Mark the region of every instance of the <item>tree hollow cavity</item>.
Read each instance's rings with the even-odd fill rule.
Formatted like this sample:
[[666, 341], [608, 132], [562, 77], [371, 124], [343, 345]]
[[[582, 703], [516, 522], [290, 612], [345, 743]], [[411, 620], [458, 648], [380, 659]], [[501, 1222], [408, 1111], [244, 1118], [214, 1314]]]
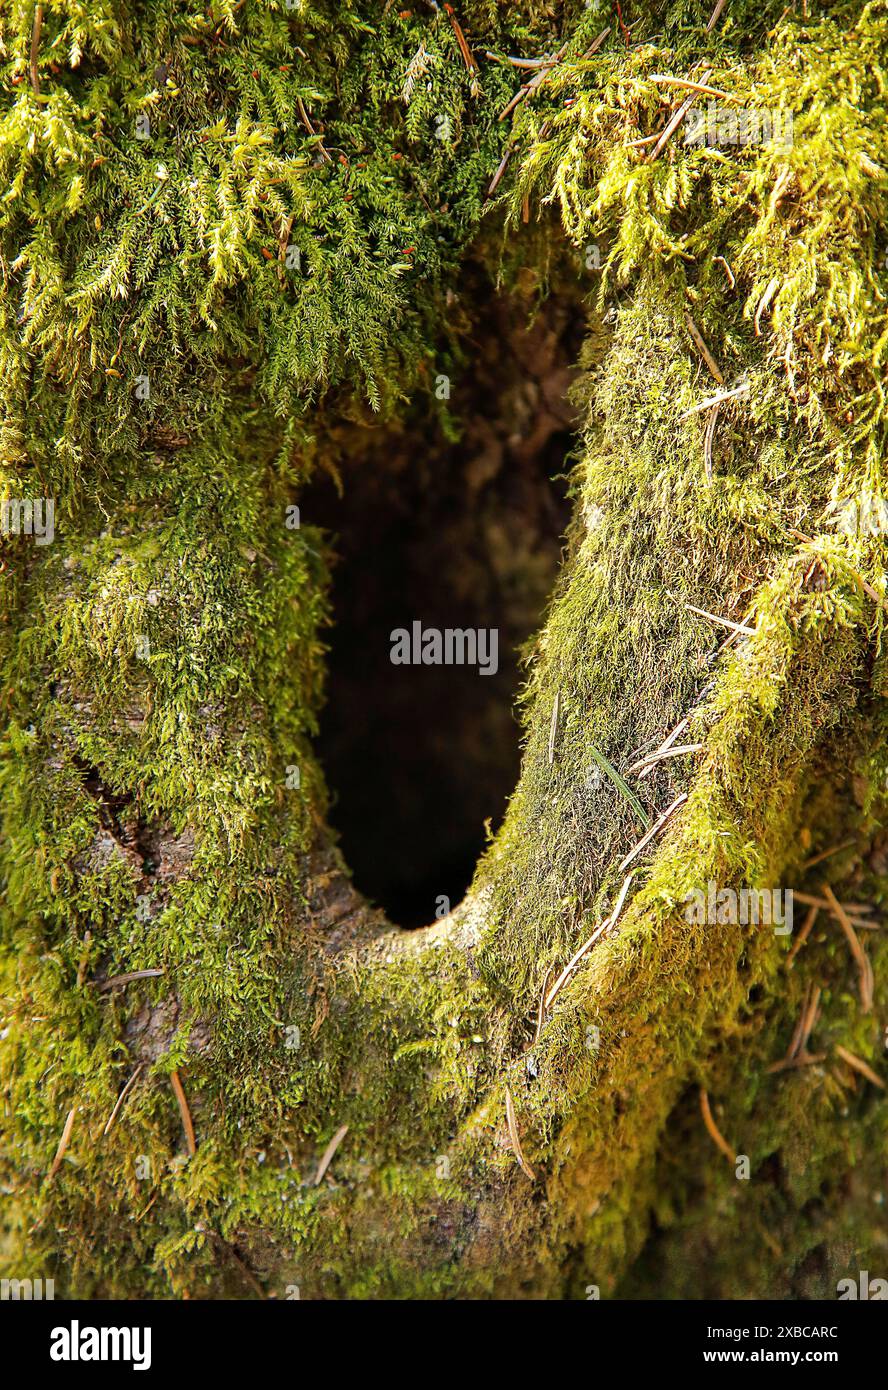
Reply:
[[[582, 332], [575, 310], [552, 303], [528, 326], [525, 305], [496, 299], [480, 341], [474, 334], [447, 388], [430, 372], [427, 403], [419, 401], [399, 426], [348, 428], [336, 461], [342, 488], [321, 472], [304, 496], [303, 519], [327, 529], [334, 557], [328, 689], [318, 748], [333, 797], [331, 818], [357, 889], [402, 927], [419, 927], [457, 905], [469, 885], [489, 830], [497, 828], [519, 772], [520, 748], [515, 703], [523, 677], [522, 649], [540, 624], [557, 572], [569, 513], [565, 478], [577, 420], [567, 394]], [[436, 656], [434, 633], [440, 633], [442, 663], [394, 664], [392, 633], [407, 633], [408, 647], [395, 654]], [[476, 664], [446, 664], [447, 654], [471, 656], [472, 640], [447, 633], [479, 634]]]

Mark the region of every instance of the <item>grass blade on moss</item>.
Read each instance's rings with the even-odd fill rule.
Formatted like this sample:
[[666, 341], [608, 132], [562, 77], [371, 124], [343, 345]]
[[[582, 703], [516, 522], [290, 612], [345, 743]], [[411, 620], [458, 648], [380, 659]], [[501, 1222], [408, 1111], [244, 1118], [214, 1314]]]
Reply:
[[605, 757], [595, 747], [590, 747], [591, 754], [596, 763], [609, 778], [621, 796], [628, 804], [646, 829], [650, 827], [650, 820], [636, 796], [623, 778]]

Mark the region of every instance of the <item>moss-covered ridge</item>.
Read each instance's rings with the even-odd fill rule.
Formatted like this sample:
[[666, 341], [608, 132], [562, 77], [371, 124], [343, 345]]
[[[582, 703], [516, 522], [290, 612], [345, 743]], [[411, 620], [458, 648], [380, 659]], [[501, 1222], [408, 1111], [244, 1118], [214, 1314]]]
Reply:
[[[807, 853], [855, 839], [831, 871], [858, 895], [879, 893], [877, 841], [884, 778], [879, 653], [884, 542], [835, 534], [834, 510], [865, 488], [880, 496], [883, 443], [884, 240], [883, 6], [841, 6], [765, 35], [752, 6], [736, 8], [712, 37], [697, 6], [663, 7], [633, 31], [650, 46], [628, 49], [616, 29], [589, 61], [565, 64], [507, 123], [497, 120], [517, 81], [507, 64], [468, 69], [447, 14], [380, 17], [379, 6], [318, 7], [298, 13], [254, 4], [183, 26], [172, 6], [46, 7], [32, 80], [33, 7], [3, 10], [9, 101], [0, 140], [12, 191], [3, 210], [5, 495], [56, 495], [58, 537], [52, 548], [4, 538], [3, 992], [4, 1162], [12, 1268], [54, 1269], [60, 1290], [106, 1294], [369, 1294], [611, 1291], [643, 1242], [652, 1210], [680, 1243], [694, 1199], [727, 1211], [715, 1292], [788, 1292], [818, 1230], [863, 1245], [872, 1225], [867, 1193], [851, 1203], [834, 1170], [880, 1174], [884, 1114], [861, 1085], [840, 1125], [849, 1073], [838, 1064], [768, 1079], [764, 1071], [789, 1039], [808, 979], [824, 984], [824, 1033], [878, 1067], [882, 995], [864, 1016], [841, 936], [813, 942], [788, 976], [773, 934], [688, 930], [680, 904], [697, 880], [791, 886]], [[590, 236], [611, 252], [602, 305], [610, 337], [589, 344], [586, 431], [569, 559], [530, 667], [525, 768], [505, 825], [456, 919], [406, 941], [355, 910], [344, 929], [315, 911], [319, 866], [325, 793], [308, 744], [323, 687], [324, 540], [286, 522], [310, 459], [324, 462], [323, 430], [356, 384], [391, 411], [439, 362], [464, 249], [477, 238], [490, 180], [510, 139], [517, 142], [496, 195], [514, 211], [551, 196], [582, 256]], [[602, 757], [623, 771], [698, 704], [692, 734], [706, 749], [637, 785], [648, 817], [690, 791], [620, 924], [561, 995], [527, 1060], [542, 984], [599, 921], [641, 827], [610, 781], [590, 777]], [[654, 162], [625, 149], [678, 104], [650, 75], [698, 72], [719, 88], [793, 109], [793, 150], [720, 151], [670, 144]], [[459, 16], [477, 51], [584, 53], [608, 22], [593, 6], [576, 16], [482, 6]], [[725, 1131], [741, 1134], [759, 1180], [742, 1187], [693, 1139], [693, 1164], [674, 1161], [663, 1129], [687, 1132], [686, 1087], [707, 1083]], [[749, 389], [720, 408], [707, 478], [703, 414], [681, 415], [714, 391], [687, 315], [732, 383]], [[757, 1274], [740, 1265], [747, 1193], [788, 1235]], [[715, 657], [713, 631], [685, 602], [757, 626], [735, 655]], [[508, 266], [546, 266], [520, 220], [507, 231]], [[517, 1169], [505, 1123], [505, 1082], [538, 1184]], [[331, 1188], [312, 1184], [326, 1141], [347, 1122]], [[191, 1158], [168, 1073], [180, 1071], [199, 1143]], [[431, 57], [407, 104], [404, 73], [423, 43]], [[59, 1172], [48, 1178], [67, 1112], [77, 1109]], [[765, 1161], [781, 1149], [789, 1176], [775, 1189]], [[115, 975], [161, 968], [165, 974], [103, 989]], [[142, 1067], [107, 1135], [121, 1088]]]

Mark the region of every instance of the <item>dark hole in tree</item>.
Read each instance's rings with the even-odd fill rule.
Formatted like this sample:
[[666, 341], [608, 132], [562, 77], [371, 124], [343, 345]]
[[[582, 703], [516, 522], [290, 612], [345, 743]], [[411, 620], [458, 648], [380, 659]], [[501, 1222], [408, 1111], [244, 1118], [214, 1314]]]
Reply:
[[[569, 511], [564, 478], [576, 420], [567, 396], [581, 328], [575, 312], [552, 305], [528, 329], [525, 309], [496, 300], [485, 338], [470, 345], [471, 364], [453, 378], [449, 408], [459, 421], [460, 441], [445, 440], [430, 380], [428, 410], [395, 433], [391, 428], [351, 430], [339, 456], [344, 493], [324, 473], [304, 495], [303, 521], [329, 529], [336, 555], [327, 701], [322, 717], [319, 751], [334, 798], [331, 818], [356, 887], [404, 928], [425, 924], [462, 899], [485, 841], [485, 820], [496, 828], [518, 776], [520, 753], [515, 701], [523, 676], [519, 649], [539, 626], [558, 568]], [[482, 676], [477, 666], [391, 664], [391, 633], [416, 621], [438, 629], [498, 629], [498, 670]]]

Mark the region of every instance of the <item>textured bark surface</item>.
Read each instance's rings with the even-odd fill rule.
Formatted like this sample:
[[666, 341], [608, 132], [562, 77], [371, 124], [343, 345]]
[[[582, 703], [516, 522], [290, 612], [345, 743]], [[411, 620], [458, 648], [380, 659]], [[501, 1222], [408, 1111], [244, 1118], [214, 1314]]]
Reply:
[[[195, 15], [174, 2], [44, 7], [2, 0], [0, 164], [10, 189], [0, 211], [3, 498], [55, 501], [52, 544], [3, 519], [0, 987], [0, 1167], [4, 1273], [55, 1278], [59, 1295], [219, 1298], [498, 1297], [834, 1297], [838, 1279], [886, 1271], [886, 950], [879, 914], [888, 867], [883, 466], [886, 404], [886, 5], [840, 4], [773, 16], [738, 0], [708, 33], [709, 4], [649, 4], [621, 24], [606, 5], [486, 4], [396, 12], [380, 4], [220, 5]], [[451, 534], [469, 547], [471, 612], [523, 639], [559, 569], [526, 661], [520, 774], [462, 903], [410, 932], [360, 898], [329, 828], [336, 820], [316, 744], [329, 661], [337, 477], [346, 529], [389, 498], [415, 520], [428, 482], [464, 500]], [[793, 144], [661, 139], [688, 93], [661, 78], [712, 85], [728, 107], [794, 114]], [[797, 899], [793, 934], [687, 909], [714, 891], [795, 891], [824, 903], [802, 944], [805, 903]], [[550, 525], [523, 520], [571, 429], [570, 524], [559, 556]], [[546, 79], [500, 120], [526, 74], [504, 58], [562, 54]], [[489, 727], [499, 749], [511, 692], [504, 691]], [[669, 738], [691, 751], [636, 768]]]

